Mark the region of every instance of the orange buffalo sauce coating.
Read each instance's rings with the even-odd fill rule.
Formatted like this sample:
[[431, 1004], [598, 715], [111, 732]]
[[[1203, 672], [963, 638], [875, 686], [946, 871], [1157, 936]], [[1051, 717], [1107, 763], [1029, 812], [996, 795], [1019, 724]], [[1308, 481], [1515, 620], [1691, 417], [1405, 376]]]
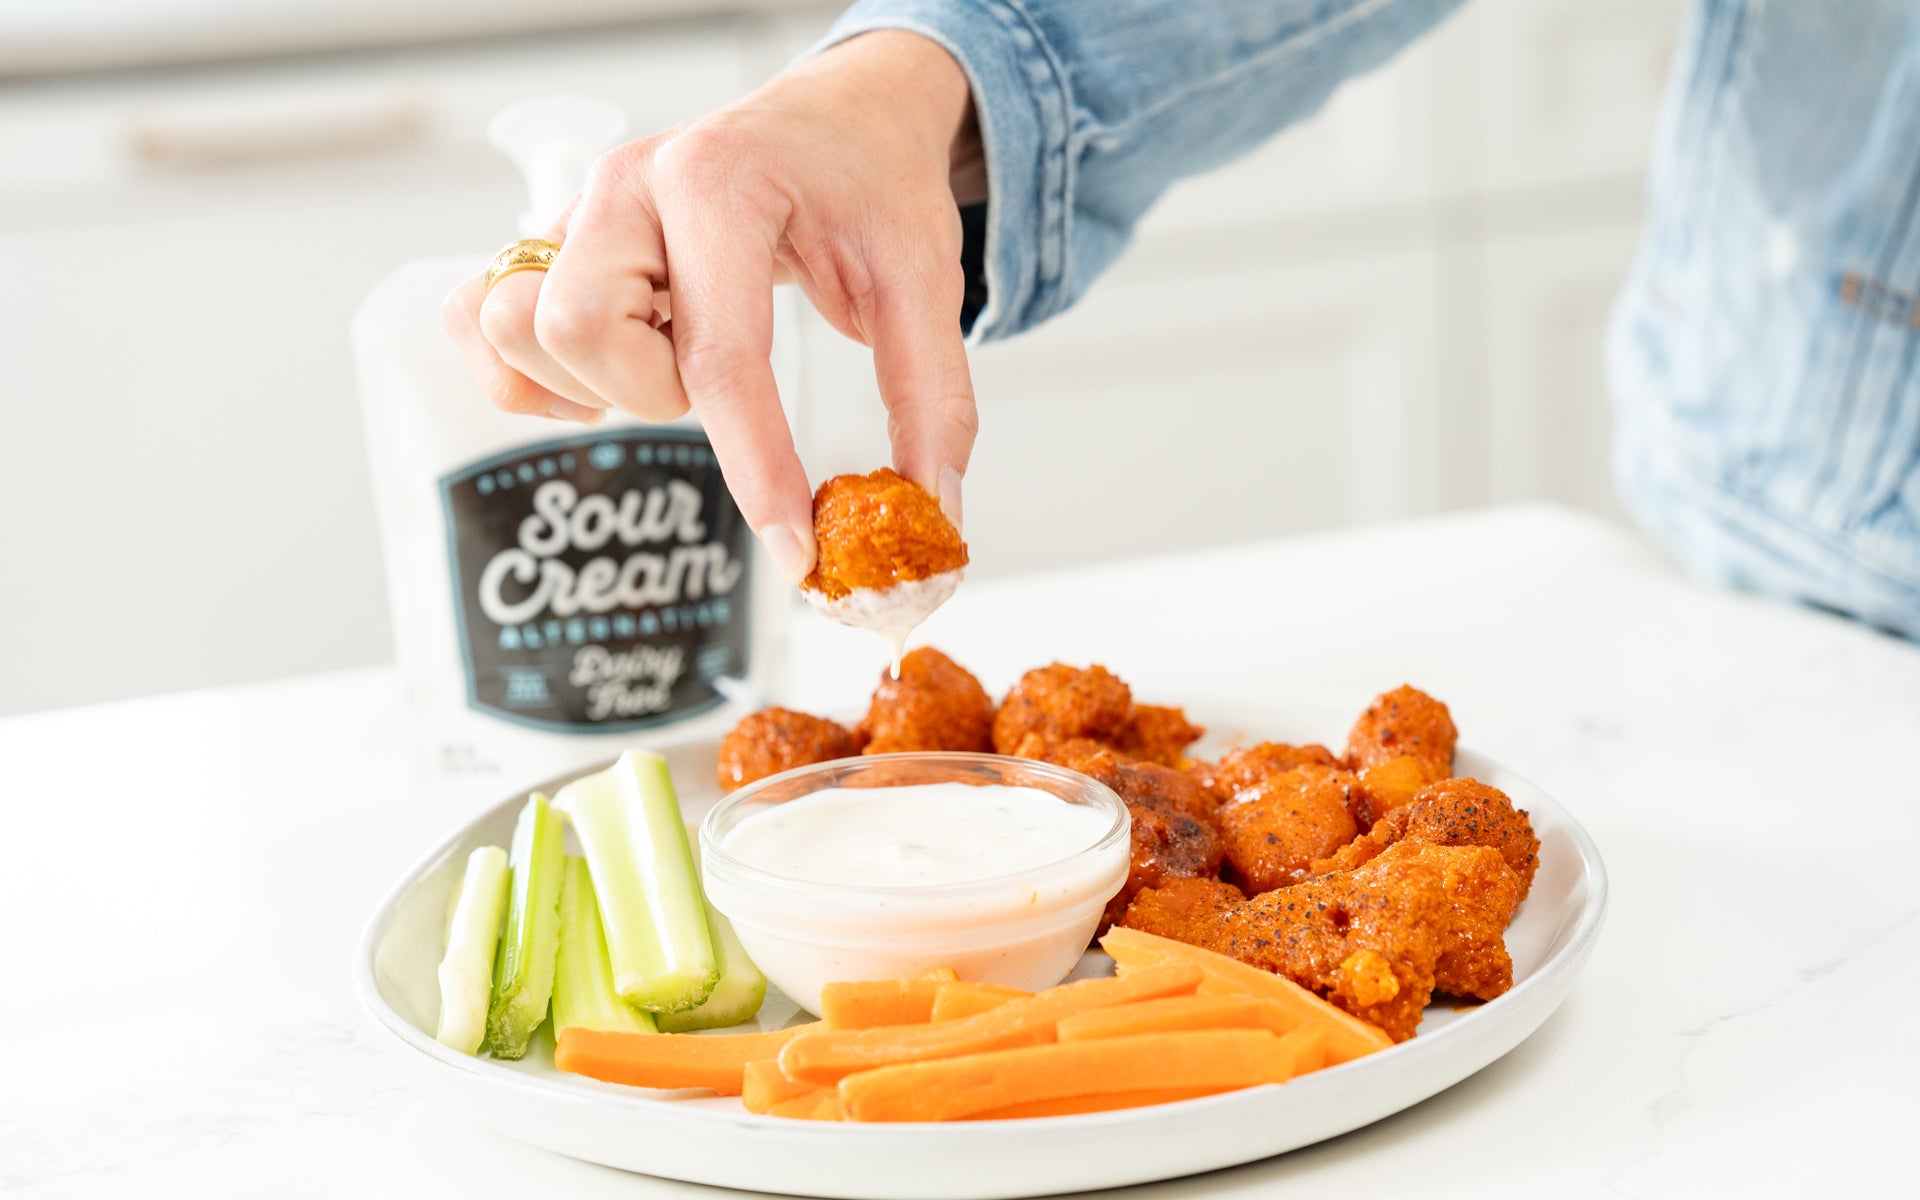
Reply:
[[885, 590], [900, 583], [921, 580], [965, 567], [969, 559], [966, 545], [931, 493], [889, 469], [884, 467], [867, 475], [840, 475], [824, 482], [814, 496], [814, 520], [819, 557], [815, 568], [800, 586], [836, 600], [857, 589]]
[[720, 742], [716, 778], [723, 794], [783, 771], [858, 754], [864, 741], [860, 736], [831, 720], [784, 708], [767, 708], [743, 718]]
[[1262, 742], [1226, 751], [1216, 764], [1196, 763], [1193, 769], [1202, 782], [1224, 800], [1232, 800], [1240, 791], [1256, 787], [1270, 777], [1287, 773], [1303, 766], [1314, 765], [1337, 768], [1343, 764], [1326, 747], [1318, 744], [1297, 745], [1275, 742]]
[[1226, 861], [1249, 896], [1298, 883], [1310, 875], [1312, 863], [1339, 851], [1360, 833], [1348, 804], [1356, 779], [1346, 771], [1309, 762], [1293, 770], [1268, 777], [1240, 791], [1215, 814], [1222, 837]]
[[934, 647], [922, 646], [903, 657], [897, 674], [883, 672], [859, 731], [867, 736], [864, 754], [879, 754], [915, 751], [948, 751], [991, 752], [993, 748], [991, 729], [996, 707], [976, 677]]
[[1347, 767], [1357, 771], [1404, 756], [1427, 760], [1443, 779], [1451, 776], [1457, 731], [1446, 705], [1423, 691], [1405, 684], [1376, 697], [1353, 725], [1346, 749]]
[[1026, 672], [1008, 693], [996, 715], [991, 733], [997, 753], [1043, 758], [1052, 745], [1075, 739], [1109, 742], [1121, 735], [1134, 709], [1130, 688], [1099, 663], [1082, 669], [1058, 662]]

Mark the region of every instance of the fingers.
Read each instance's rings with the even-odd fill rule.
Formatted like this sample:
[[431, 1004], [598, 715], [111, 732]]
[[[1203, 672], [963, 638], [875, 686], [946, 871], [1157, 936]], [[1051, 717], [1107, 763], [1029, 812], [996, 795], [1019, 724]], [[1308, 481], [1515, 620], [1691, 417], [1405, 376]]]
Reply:
[[889, 414], [889, 429], [897, 471], [933, 492], [956, 527], [962, 524], [961, 484], [978, 430], [978, 416], [960, 322], [964, 282], [957, 254], [951, 262], [935, 258], [881, 280], [876, 289], [870, 333], [878, 385]]
[[[646, 150], [606, 156], [598, 167], [573, 212], [562, 248], [543, 282], [531, 314], [532, 340], [553, 363], [595, 396], [649, 422], [669, 420], [686, 413], [689, 403], [676, 369], [673, 341], [655, 322], [656, 288], [663, 294], [667, 272], [665, 241], [646, 181]], [[543, 380], [560, 387], [561, 380]]]
[[676, 374], [670, 337], [656, 326], [656, 282], [665, 278], [664, 244], [643, 183], [648, 150], [637, 143], [627, 152], [607, 156], [565, 217], [561, 249], [548, 272], [520, 272], [499, 280], [490, 293], [463, 291], [449, 301], [449, 329], [454, 329], [477, 375], [512, 405], [532, 405], [577, 419], [615, 405], [646, 421], [663, 421], [682, 415], [689, 406]]
[[735, 501], [785, 577], [796, 583], [812, 569], [816, 550], [812, 529], [811, 492], [783, 412], [769, 359], [773, 334], [772, 292], [775, 251], [786, 214], [771, 210], [766, 195], [746, 186], [740, 149], [725, 130], [697, 130], [674, 139], [657, 156], [654, 189], [673, 270], [673, 340], [678, 376], [711, 441]]
[[545, 387], [508, 365], [490, 344], [481, 328], [480, 316], [485, 292], [483, 278], [477, 275], [448, 295], [443, 305], [443, 324], [458, 346], [469, 369], [491, 403], [504, 411], [591, 423], [599, 421], [601, 410], [581, 405]]
[[484, 338], [506, 365], [551, 392], [596, 410], [608, 408], [609, 403], [558, 361], [542, 346], [535, 335], [536, 307], [544, 289], [545, 273], [525, 270], [502, 278], [480, 302], [479, 325]]
[[[567, 219], [561, 250], [544, 278], [530, 271], [501, 280], [489, 297], [475, 280], [448, 299], [448, 320], [475, 375], [501, 408], [591, 419], [610, 404], [651, 422], [672, 419], [697, 406], [735, 500], [785, 576], [797, 582], [811, 570], [815, 556], [809, 488], [779, 401], [770, 363], [775, 250], [781, 226], [759, 198], [742, 196], [727, 131], [699, 131], [617, 151], [603, 159]], [[675, 303], [667, 303], [668, 245], [673, 246]]]

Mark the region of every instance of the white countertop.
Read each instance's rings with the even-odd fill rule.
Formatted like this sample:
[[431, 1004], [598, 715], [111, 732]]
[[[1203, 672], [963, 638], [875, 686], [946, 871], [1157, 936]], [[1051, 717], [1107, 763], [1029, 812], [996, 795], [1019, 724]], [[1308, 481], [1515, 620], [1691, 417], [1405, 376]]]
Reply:
[[[1335, 1141], [1243, 1168], [1113, 1194], [1136, 1197], [1397, 1196], [1764, 1195], [1900, 1188], [1920, 1053], [1905, 1001], [1920, 991], [1920, 881], [1909, 848], [1920, 829], [1920, 648], [1833, 618], [1692, 585], [1629, 533], [1553, 508], [1519, 508], [968, 587], [926, 632], [996, 689], [1048, 659], [1107, 662], [1151, 702], [1287, 703], [1355, 714], [1374, 693], [1409, 679], [1449, 702], [1465, 742], [1529, 775], [1588, 825], [1609, 864], [1614, 906], [1590, 966], [1557, 1016], [1501, 1062], [1417, 1108]], [[390, 1067], [351, 990], [352, 955], [363, 921], [397, 874], [440, 832], [406, 793], [401, 692], [392, 672], [368, 670], [0, 721], [0, 782], [6, 787], [0, 936], [0, 1193], [23, 1196], [686, 1196], [731, 1194], [606, 1170], [527, 1148], [439, 1111]], [[859, 704], [875, 674], [875, 647], [808, 619], [795, 628], [793, 703], [825, 708]], [[75, 670], [112, 671], [115, 646], [74, 637]]]

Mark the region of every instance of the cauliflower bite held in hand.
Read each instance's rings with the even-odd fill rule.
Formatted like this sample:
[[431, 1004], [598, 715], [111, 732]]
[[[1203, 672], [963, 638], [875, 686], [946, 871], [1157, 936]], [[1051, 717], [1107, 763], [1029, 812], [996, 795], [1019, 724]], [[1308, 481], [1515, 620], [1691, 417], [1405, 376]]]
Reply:
[[975, 677], [937, 649], [921, 646], [902, 658], [897, 676], [884, 671], [860, 730], [868, 736], [864, 754], [927, 751], [991, 752], [993, 748], [991, 729], [995, 709], [992, 700]]
[[794, 768], [856, 755], [860, 750], [860, 739], [851, 731], [831, 720], [787, 709], [769, 708], [743, 718], [723, 739], [719, 748], [717, 778], [722, 792], [729, 792], [752, 782]]
[[839, 475], [823, 483], [814, 496], [814, 522], [818, 553], [816, 566], [800, 586], [815, 609], [842, 623], [879, 632], [894, 644], [896, 665], [907, 634], [955, 592], [969, 559], [966, 544], [931, 494], [887, 467], [867, 475]]

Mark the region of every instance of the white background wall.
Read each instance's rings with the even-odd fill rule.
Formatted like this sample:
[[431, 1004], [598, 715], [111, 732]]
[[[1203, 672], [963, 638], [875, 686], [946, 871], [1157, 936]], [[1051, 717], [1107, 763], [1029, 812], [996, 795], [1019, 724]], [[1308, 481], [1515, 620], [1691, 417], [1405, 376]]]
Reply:
[[[620, 101], [644, 130], [717, 106], [766, 77], [824, 26], [831, 12], [809, 8], [782, 16], [748, 16], [534, 39], [0, 85], [0, 391], [9, 409], [0, 447], [0, 714], [388, 660], [384, 591], [344, 327], [359, 296], [393, 263], [431, 253], [487, 252], [510, 235], [518, 182], [480, 141], [487, 113], [536, 91], [588, 90]], [[1645, 158], [1681, 0], [1475, 0], [1461, 17], [1250, 159], [1181, 186], [1147, 219], [1137, 245], [1080, 307], [1033, 337], [976, 354], [984, 433], [967, 493], [977, 577], [1541, 496], [1612, 514], [1600, 342], [1608, 304], [1633, 249]], [[884, 462], [884, 432], [865, 354], [810, 317], [803, 324], [802, 447], [815, 478]]]

